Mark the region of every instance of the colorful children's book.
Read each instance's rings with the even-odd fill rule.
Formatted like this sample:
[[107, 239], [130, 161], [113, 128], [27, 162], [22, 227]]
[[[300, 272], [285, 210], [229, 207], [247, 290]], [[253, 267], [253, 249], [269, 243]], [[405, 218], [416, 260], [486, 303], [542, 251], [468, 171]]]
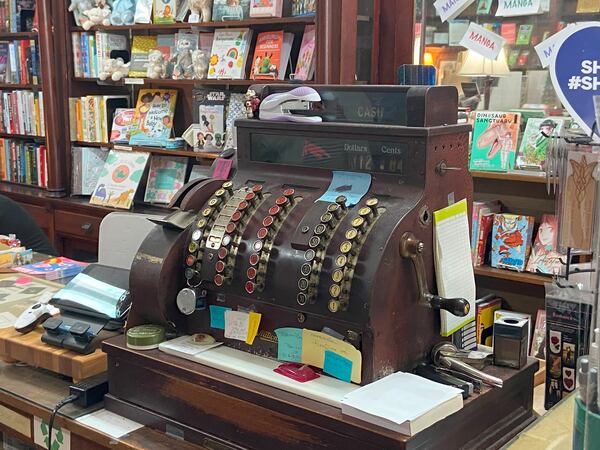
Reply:
[[176, 9], [176, 0], [154, 0], [153, 22], [157, 24], [164, 24], [175, 23], [175, 19], [177, 14]]
[[537, 318], [536, 316], [535, 326], [532, 339], [530, 352], [530, 356], [540, 359], [544, 360], [546, 356], [545, 347], [546, 349], [546, 313], [545, 309], [539, 309], [537, 312]]
[[502, 299], [491, 294], [476, 301], [475, 310], [477, 343], [488, 346], [492, 346], [493, 333], [494, 313], [495, 311], [500, 309], [502, 305]]
[[502, 23], [501, 28], [501, 36], [506, 40], [506, 44], [514, 44], [517, 39], [517, 24], [513, 22], [506, 23]]
[[96, 185], [108, 155], [108, 149], [93, 147], [79, 147], [73, 146], [71, 150], [72, 158], [71, 195], [91, 195]]
[[251, 0], [250, 10], [249, 17], [282, 17], [283, 0]]
[[315, 67], [315, 25], [307, 25], [305, 28], [301, 44], [296, 67], [294, 77], [295, 80], [307, 81], [313, 78]]
[[477, 244], [475, 261], [474, 266], [478, 267], [484, 265], [486, 258], [488, 249], [491, 245], [491, 231], [493, 226], [494, 216], [493, 212], [491, 213], [482, 215], [479, 222]]
[[494, 201], [473, 201], [471, 223], [471, 246], [474, 262], [477, 252], [477, 245], [479, 233], [479, 224], [482, 216], [486, 214], [495, 213], [500, 212], [501, 206], [500, 201], [496, 200]]
[[144, 200], [146, 202], [168, 204], [177, 191], [183, 187], [185, 180], [188, 158], [184, 157], [176, 157], [153, 155], [151, 160], [150, 167]]
[[249, 28], [240, 28], [238, 29], [219, 29], [215, 31], [208, 72], [208, 79], [245, 79], [245, 72], [246, 62], [250, 48], [252, 32]]
[[221, 151], [225, 140], [224, 120], [225, 122], [225, 109], [223, 105], [207, 104], [203, 104], [199, 106], [200, 127], [200, 131], [197, 135], [197, 148], [201, 151]]
[[520, 51], [519, 49], [514, 49], [509, 52], [509, 54], [507, 58], [507, 66], [512, 67], [516, 66], [519, 57]]
[[113, 121], [110, 136], [110, 143], [118, 143], [125, 144], [129, 142], [130, 132], [133, 125], [136, 111], [134, 108], [117, 108], [113, 116]]
[[90, 200], [91, 204], [127, 209], [131, 207], [135, 193], [142, 178], [150, 154], [142, 152], [132, 152], [126, 151], [110, 150], [109, 154]]
[[157, 36], [134, 35], [132, 40], [131, 51], [131, 59], [129, 73], [129, 77], [145, 77], [147, 73], [148, 57], [150, 50], [157, 48]]
[[133, 126], [131, 127], [129, 144], [133, 145], [166, 146], [167, 141], [171, 135], [177, 95], [177, 90], [144, 89], [140, 89], [137, 102]]
[[483, 111], [476, 112], [474, 121], [472, 149], [469, 167], [471, 170], [494, 171], [506, 171], [514, 167], [515, 154], [517, 145], [520, 121], [520, 113]]
[[564, 265], [560, 262], [562, 257], [564, 261], [565, 256], [558, 251], [558, 224], [556, 215], [545, 214], [542, 217], [527, 265], [527, 271], [537, 273], [558, 275], [562, 274]]
[[552, 117], [548, 118], [531, 118], [527, 120], [526, 127], [521, 142], [517, 156], [516, 167], [520, 169], [532, 169], [543, 170], [545, 167], [548, 147], [550, 142], [551, 136], [559, 136], [568, 119], [564, 118], [559, 118]]
[[22, 266], [17, 266], [12, 269], [15, 271], [34, 276], [48, 280], [55, 280], [61, 278], [73, 277], [81, 272], [88, 264], [70, 259], [65, 257], [55, 257], [39, 262]]
[[476, 14], [479, 15], [489, 15], [490, 13], [493, 0], [478, 0]]
[[291, 16], [297, 16], [316, 15], [316, 4], [317, 0], [292, 0], [292, 5]]
[[520, 24], [518, 32], [516, 42], [517, 45], [529, 45], [531, 38], [533, 30], [533, 25], [529, 24]]
[[293, 33], [284, 33], [283, 30], [258, 33], [253, 58], [253, 64], [250, 76], [253, 79], [280, 80], [284, 79], [293, 41]]
[[531, 246], [531, 242], [534, 224], [534, 218], [529, 216], [506, 214], [503, 213], [495, 215], [492, 233], [491, 262], [492, 267], [521, 271], [525, 270], [527, 259]]
[[226, 21], [243, 20], [249, 18], [250, 6], [250, 0], [214, 0], [213, 4], [212, 21]]

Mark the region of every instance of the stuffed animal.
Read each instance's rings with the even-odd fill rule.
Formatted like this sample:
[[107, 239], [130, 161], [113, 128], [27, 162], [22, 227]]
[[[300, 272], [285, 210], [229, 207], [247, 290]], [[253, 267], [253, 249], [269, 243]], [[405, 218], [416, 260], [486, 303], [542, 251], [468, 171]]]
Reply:
[[71, 0], [68, 10], [69, 12], [73, 12], [75, 22], [77, 26], [81, 26], [81, 19], [83, 12], [92, 9], [96, 4], [91, 0]]
[[160, 50], [155, 49], [149, 52], [148, 59], [147, 73], [147, 77], [154, 79], [165, 78], [166, 72], [166, 64], [164, 56]]
[[110, 78], [113, 81], [118, 81], [127, 76], [129, 72], [129, 63], [124, 63], [123, 59], [119, 57], [115, 59], [108, 59], [104, 61], [102, 69], [98, 76], [99, 80], [106, 80]]
[[192, 52], [193, 78], [196, 79], [206, 79], [208, 71], [209, 65], [209, 58], [203, 50], [198, 49]]
[[174, 57], [171, 61], [175, 63], [173, 69], [173, 79], [191, 79], [193, 75], [192, 46], [192, 41], [189, 39], [180, 35], [180, 37], [177, 41], [176, 53]]
[[88, 30], [92, 27], [96, 25], [102, 25], [106, 26], [110, 25], [111, 10], [107, 3], [103, 0], [96, 0], [95, 2], [96, 6], [88, 10], [84, 11], [80, 18], [81, 26], [85, 29], [83, 30]]
[[113, 8], [111, 16], [110, 21], [112, 25], [132, 25], [134, 22], [134, 18], [136, 7], [136, 0], [115, 0], [113, 4]]
[[210, 22], [212, 17], [212, 10], [213, 0], [190, 0], [190, 14], [187, 22], [193, 23], [204, 22]]

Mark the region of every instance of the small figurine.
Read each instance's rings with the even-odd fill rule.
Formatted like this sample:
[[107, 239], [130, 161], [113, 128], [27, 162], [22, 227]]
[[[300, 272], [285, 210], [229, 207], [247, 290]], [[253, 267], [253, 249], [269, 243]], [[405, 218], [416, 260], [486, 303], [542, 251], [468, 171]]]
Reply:
[[193, 78], [196, 79], [206, 79], [208, 71], [209, 65], [209, 60], [208, 56], [203, 50], [199, 49], [192, 52]]
[[212, 17], [212, 8], [213, 0], [190, 0], [190, 14], [188, 20], [189, 23], [210, 22]]
[[258, 110], [260, 104], [260, 100], [255, 91], [249, 88], [245, 95], [245, 101], [244, 103], [246, 110], [247, 117], [251, 119], [254, 118]]
[[134, 19], [136, 6], [136, 0], [115, 0], [113, 3], [113, 10], [111, 16], [110, 21], [112, 25], [131, 25], [134, 23]]
[[110, 25], [110, 21], [111, 11], [110, 6], [106, 2], [106, 0], [95, 0], [95, 6], [90, 9], [84, 11], [80, 17], [81, 26], [87, 31], [94, 26], [98, 25], [102, 25], [106, 26]]
[[175, 63], [173, 70], [173, 79], [191, 79], [193, 75], [192, 45], [192, 43], [190, 39], [184, 37], [180, 37], [177, 42], [176, 54], [170, 61]]
[[113, 81], [118, 81], [127, 76], [129, 72], [129, 63], [125, 64], [123, 59], [119, 57], [115, 59], [108, 59], [104, 61], [102, 69], [98, 76], [99, 79], [104, 81], [110, 78]]
[[166, 74], [166, 70], [167, 64], [166, 64], [164, 56], [160, 50], [155, 49], [149, 52], [148, 58], [147, 77], [153, 79], [165, 78]]
[[89, 10], [93, 8], [95, 4], [92, 0], [71, 0], [68, 10], [69, 12], [73, 12], [75, 22], [77, 26], [81, 26], [81, 18], [84, 12]]

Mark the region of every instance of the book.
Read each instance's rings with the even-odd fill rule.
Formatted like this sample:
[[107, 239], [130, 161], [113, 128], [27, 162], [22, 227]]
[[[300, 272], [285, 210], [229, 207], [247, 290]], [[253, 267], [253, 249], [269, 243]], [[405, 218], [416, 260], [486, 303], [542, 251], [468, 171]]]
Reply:
[[157, 36], [134, 35], [132, 40], [131, 51], [131, 58], [129, 72], [129, 77], [145, 77], [147, 73], [148, 57], [150, 50], [157, 48]]
[[243, 93], [231, 93], [229, 97], [229, 101], [227, 106], [225, 122], [225, 137], [226, 135], [225, 143], [223, 147], [224, 149], [233, 148], [237, 148], [237, 134], [235, 125], [235, 121], [238, 119], [247, 118], [247, 114], [245, 105], [246, 101]]
[[130, 132], [134, 122], [135, 114], [135, 108], [117, 108], [114, 113], [113, 117], [113, 121], [110, 134], [110, 142], [115, 143], [128, 144], [130, 137]]
[[292, 0], [291, 16], [299, 16], [316, 15], [316, 0]]
[[56, 279], [72, 277], [80, 273], [88, 264], [70, 259], [65, 257], [55, 257], [43, 261], [25, 265], [13, 267], [12, 270], [29, 275], [48, 280], [56, 280]]
[[525, 270], [527, 259], [531, 246], [531, 242], [534, 224], [534, 217], [502, 213], [495, 215], [492, 233], [491, 262], [492, 267], [521, 271]]
[[248, 28], [241, 28], [237, 29], [217, 29], [214, 34], [208, 73], [208, 79], [241, 79], [245, 78], [246, 61], [249, 53], [252, 35], [252, 31]]
[[7, 181], [41, 187], [47, 187], [47, 151], [45, 145], [38, 144], [24, 141], [5, 138], [0, 140], [0, 181]]
[[489, 15], [492, 7], [493, 0], [478, 0], [477, 5], [476, 14], [479, 15]]
[[529, 24], [521, 24], [519, 27], [516, 42], [517, 45], [529, 45], [531, 38], [533, 30], [533, 25]]
[[233, 1], [229, 0], [214, 0], [213, 4], [212, 17], [212, 21], [231, 21], [248, 19], [250, 10], [250, 0], [237, 0]]
[[580, 14], [581, 13], [596, 13], [600, 12], [600, 0], [577, 0], [576, 13]]
[[129, 209], [133, 203], [133, 199], [141, 180], [150, 154], [142, 152], [130, 152], [126, 151], [110, 150], [99, 178], [90, 199], [90, 204], [113, 207], [116, 208]]
[[477, 328], [476, 332], [477, 338], [477, 343], [483, 345], [492, 346], [494, 317], [494, 312], [501, 308], [502, 298], [496, 297], [493, 293], [477, 300], [475, 306], [475, 319]]
[[558, 223], [556, 215], [544, 214], [542, 217], [527, 265], [527, 271], [537, 273], [556, 275], [562, 275], [564, 266], [561, 262], [561, 258], [566, 261], [566, 256], [558, 251]]
[[5, 90], [0, 92], [0, 132], [8, 134], [16, 134], [32, 136], [45, 136], [45, 127], [43, 117], [43, 92], [38, 92], [22, 90], [9, 91]]
[[225, 110], [223, 105], [213, 104], [203, 104], [199, 106], [200, 124], [200, 132], [196, 134], [197, 144], [196, 148], [200, 151], [220, 151], [225, 141], [225, 132], [224, 128]]
[[138, 99], [135, 110], [134, 122], [130, 131], [129, 145], [136, 145], [165, 146], [171, 134], [177, 96], [177, 90], [144, 89], [140, 89], [138, 95]]
[[529, 59], [530, 51], [528, 50], [524, 50], [519, 53], [516, 64], [517, 67], [524, 67], [526, 66]]
[[188, 158], [184, 157], [173, 157], [169, 156], [153, 155], [151, 159], [147, 185], [144, 198], [144, 202], [168, 204], [177, 191], [184, 187]]
[[397, 372], [361, 387], [345, 395], [341, 402], [342, 415], [350, 416], [406, 435], [412, 436], [461, 409], [463, 405], [462, 391], [454, 387], [441, 384], [410, 373]]
[[69, 99], [70, 134], [77, 137], [76, 141], [104, 143], [108, 143], [115, 110], [129, 107], [129, 97], [122, 95], [116, 95], [114, 96], [90, 96], [82, 97], [78, 99], [74, 98]]
[[491, 246], [491, 232], [494, 220], [494, 216], [493, 212], [488, 214], [483, 214], [480, 218], [479, 222], [476, 255], [474, 265], [477, 267], [484, 265], [486, 261], [486, 257], [488, 250]]
[[546, 346], [546, 313], [545, 309], [538, 309], [536, 316], [535, 326], [531, 342], [530, 356], [540, 359], [544, 360], [546, 356], [545, 348]]
[[470, 170], [497, 171], [506, 171], [514, 167], [515, 156], [517, 145], [520, 122], [520, 113], [515, 113], [487, 111], [475, 112], [472, 145], [472, 150], [469, 165]]
[[507, 66], [512, 67], [516, 66], [520, 51], [519, 49], [514, 49], [509, 52], [507, 59]]
[[513, 22], [509, 22], [505, 23], [502, 23], [501, 28], [501, 36], [506, 40], [506, 44], [514, 44], [517, 40], [517, 24]]
[[567, 124], [569, 119], [552, 117], [546, 118], [532, 118], [527, 119], [525, 130], [523, 134], [517, 155], [516, 166], [519, 169], [529, 169], [544, 170], [546, 165], [546, 158], [551, 136], [560, 136], [562, 130]]
[[72, 158], [71, 195], [91, 195], [96, 185], [108, 155], [108, 149], [93, 147], [81, 147], [73, 146], [71, 150]]
[[263, 79], [270, 80], [277, 79], [282, 80], [284, 79], [294, 37], [292, 33], [286, 33], [282, 30], [259, 33], [256, 41], [253, 59], [253, 64], [250, 77], [253, 79]]
[[471, 223], [471, 245], [473, 260], [475, 263], [477, 251], [477, 246], [479, 235], [479, 225], [482, 216], [486, 214], [499, 212], [501, 208], [501, 205], [499, 201], [473, 201]]
[[283, 0], [251, 0], [250, 9], [249, 13], [250, 17], [282, 17], [283, 7]]
[[315, 30], [315, 25], [307, 25], [305, 28], [300, 48], [294, 76], [295, 80], [307, 81], [312, 79], [315, 71]]
[[153, 23], [158, 24], [168, 24], [175, 23], [177, 14], [176, 7], [176, 0], [154, 0], [153, 19]]

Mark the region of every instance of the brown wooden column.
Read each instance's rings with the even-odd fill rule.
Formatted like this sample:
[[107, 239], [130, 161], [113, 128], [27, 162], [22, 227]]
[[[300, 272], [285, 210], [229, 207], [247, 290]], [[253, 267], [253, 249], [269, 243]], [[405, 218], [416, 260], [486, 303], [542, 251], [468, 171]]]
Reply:
[[383, 0], [380, 5], [379, 40], [380, 45], [379, 52], [379, 84], [396, 84], [396, 74], [398, 67], [402, 64], [408, 64], [412, 63], [414, 36], [414, 0]]
[[46, 141], [48, 157], [48, 197], [61, 197], [67, 194], [65, 183], [65, 172], [66, 168], [64, 157], [67, 128], [63, 115], [64, 93], [63, 89], [66, 73], [65, 55], [66, 47], [62, 45], [64, 33], [59, 2], [55, 0], [37, 0], [37, 9], [39, 28], [40, 61], [42, 84], [44, 99], [44, 113], [46, 132]]
[[315, 76], [316, 83], [321, 84], [339, 84], [340, 76], [340, 47], [341, 39], [345, 38], [341, 33], [341, 16], [342, 4], [342, 0], [317, 0], [317, 34], [317, 40], [316, 44], [317, 50], [317, 56]]

